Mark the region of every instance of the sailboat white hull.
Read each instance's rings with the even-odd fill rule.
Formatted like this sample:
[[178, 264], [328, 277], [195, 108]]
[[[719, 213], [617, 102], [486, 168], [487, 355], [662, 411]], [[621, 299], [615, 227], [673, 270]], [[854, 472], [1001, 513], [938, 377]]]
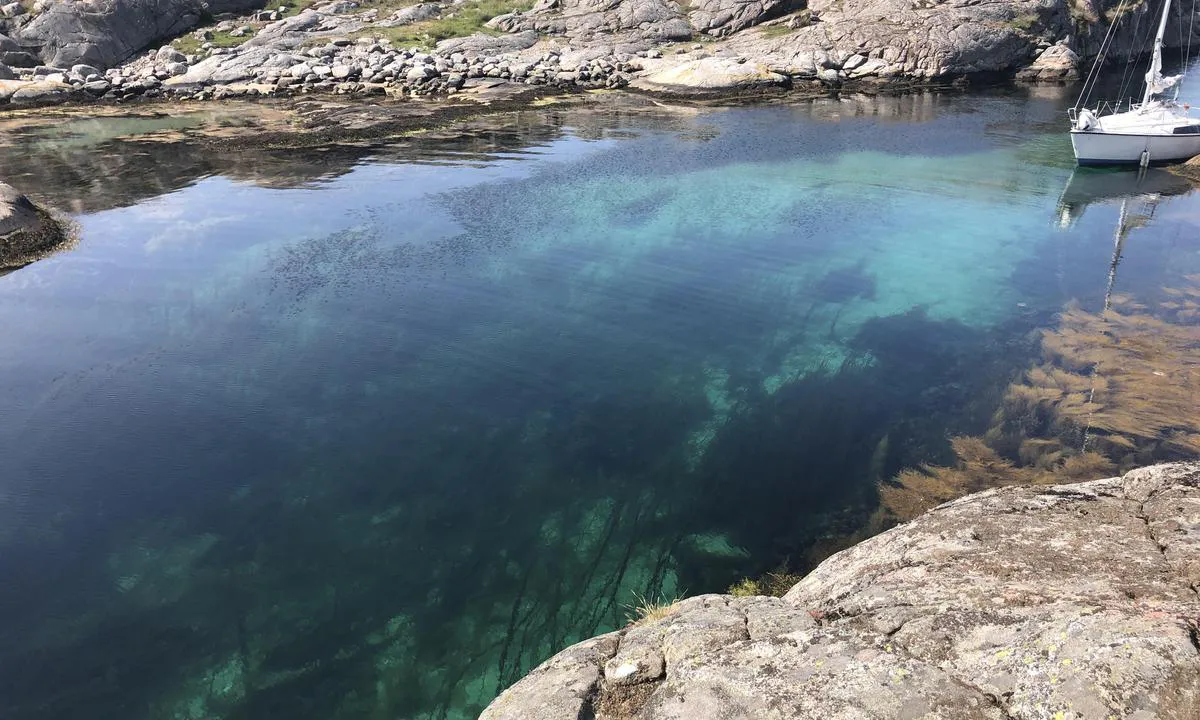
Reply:
[[1071, 140], [1078, 165], [1102, 165], [1139, 164], [1144, 151], [1149, 151], [1149, 162], [1153, 164], [1182, 161], [1200, 155], [1200, 134], [1140, 134], [1071, 130]]

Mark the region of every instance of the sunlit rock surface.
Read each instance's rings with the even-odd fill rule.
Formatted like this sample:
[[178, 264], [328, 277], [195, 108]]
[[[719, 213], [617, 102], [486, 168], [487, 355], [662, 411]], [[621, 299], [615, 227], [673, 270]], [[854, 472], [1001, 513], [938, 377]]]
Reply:
[[1180, 720], [1200, 718], [1200, 595], [1200, 462], [1137, 469], [1121, 477], [1063, 486], [992, 490], [958, 500], [830, 558], [780, 599], [707, 595], [682, 601], [666, 616], [566, 649], [501, 695], [483, 714], [484, 720], [594, 717], [660, 719], [798, 718], [917, 718], [1018, 720], [1113, 717]]
[[761, 63], [741, 61], [725, 58], [709, 57], [671, 66], [636, 81], [634, 85], [647, 89], [686, 91], [722, 91], [745, 90], [786, 84], [786, 76], [774, 72]]

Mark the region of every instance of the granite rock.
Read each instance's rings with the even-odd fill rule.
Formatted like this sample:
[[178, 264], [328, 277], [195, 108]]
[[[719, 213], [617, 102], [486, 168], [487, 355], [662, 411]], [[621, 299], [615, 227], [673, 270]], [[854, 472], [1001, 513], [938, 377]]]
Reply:
[[48, 64], [62, 68], [82, 63], [105, 69], [116, 65], [157, 42], [180, 35], [193, 27], [209, 14], [247, 10], [262, 2], [258, 0], [96, 0], [89, 2], [78, 2], [74, 0], [54, 0], [28, 24], [21, 28], [20, 40], [26, 45], [39, 46], [42, 59]]
[[765, 87], [785, 85], [788, 81], [787, 77], [760, 63], [721, 57], [706, 57], [677, 64], [655, 71], [651, 70], [633, 84], [637, 87], [668, 92], [732, 92]]
[[991, 490], [957, 500], [829, 558], [781, 598], [708, 595], [681, 601], [664, 618], [633, 626], [565, 650], [508, 689], [483, 713], [482, 720], [546, 720], [578, 717], [701, 720], [835, 718], [974, 720], [1045, 720], [1051, 718], [1108, 718], [1195, 720], [1200, 709], [1200, 463], [1179, 463], [1134, 470], [1122, 477], [1062, 486]]

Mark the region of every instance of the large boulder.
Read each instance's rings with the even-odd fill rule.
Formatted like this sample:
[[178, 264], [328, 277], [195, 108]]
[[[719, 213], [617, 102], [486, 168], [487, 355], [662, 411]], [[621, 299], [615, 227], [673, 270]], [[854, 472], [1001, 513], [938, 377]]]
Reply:
[[7, 184], [0, 183], [0, 271], [9, 270], [29, 264], [68, 241], [68, 233], [61, 224], [46, 211], [38, 207], [22, 194]]
[[788, 4], [788, 0], [697, 0], [689, 6], [688, 19], [698, 31], [715, 36], [723, 36], [757, 24]]
[[704, 93], [731, 93], [787, 84], [788, 79], [761, 63], [722, 57], [707, 57], [685, 62], [656, 71], [647, 68], [648, 73], [633, 84], [642, 89], [685, 94]]
[[38, 45], [43, 62], [54, 67], [68, 67], [82, 63], [105, 69], [116, 65], [139, 52], [189, 30], [210, 14], [244, 11], [264, 4], [262, 0], [54, 0], [36, 18], [21, 29], [19, 40], [25, 45]]
[[1080, 59], [1077, 54], [1065, 44], [1057, 44], [1046, 48], [1030, 66], [1021, 70], [1017, 75], [1018, 79], [1030, 82], [1059, 82], [1078, 79]]
[[[54, 77], [42, 76], [31, 80], [7, 79], [0, 79], [0, 104], [9, 103], [16, 105], [31, 106], [50, 105], [72, 100], [80, 100], [89, 98], [84, 91]], [[60, 74], [59, 78], [65, 77]]]
[[490, 23], [492, 27], [510, 32], [535, 30], [540, 33], [559, 34], [586, 42], [611, 42], [615, 40], [679, 40], [691, 38], [693, 30], [678, 4], [669, 0], [540, 0], [528, 13], [516, 13], [499, 16]]
[[3, 34], [0, 34], [0, 63], [13, 67], [34, 67], [37, 63], [37, 59], [27, 52], [21, 45], [11, 38]]
[[1200, 462], [1137, 469], [1122, 477], [1064, 486], [991, 490], [953, 502], [828, 559], [782, 598], [703, 596], [678, 602], [660, 617], [564, 650], [507, 690], [486, 709], [480, 720], [559, 720], [563, 718], [709, 720], [832, 718], [960, 720], [1049, 720], [1053, 718], [1195, 720], [1200, 708]]

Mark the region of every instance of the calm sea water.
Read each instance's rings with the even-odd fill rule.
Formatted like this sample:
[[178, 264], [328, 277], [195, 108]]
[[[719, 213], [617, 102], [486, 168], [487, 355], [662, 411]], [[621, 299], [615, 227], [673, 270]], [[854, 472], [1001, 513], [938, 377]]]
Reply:
[[142, 143], [115, 136], [162, 127], [142, 121], [72, 121], [21, 134], [1, 149], [4, 179], [75, 211], [83, 235], [78, 247], [0, 278], [0, 716], [10, 720], [471, 718], [501, 689], [560, 647], [621, 624], [638, 600], [708, 592], [783, 565], [802, 571], [827, 539], [854, 532], [876, 506], [874, 483], [908, 465], [949, 459], [948, 435], [983, 429], [1004, 388], [1037, 354], [1036, 334], [1071, 299], [1096, 309], [1103, 301], [1120, 201], [1152, 187], [1162, 193], [1152, 221], [1126, 247], [1116, 286], [1145, 299], [1199, 269], [1200, 200], [1170, 174], [1073, 173], [1059, 94], [1017, 91], [976, 96], [926, 95], [747, 108], [665, 111], [533, 111], [403, 144], [367, 149], [233, 153], [198, 143]]

